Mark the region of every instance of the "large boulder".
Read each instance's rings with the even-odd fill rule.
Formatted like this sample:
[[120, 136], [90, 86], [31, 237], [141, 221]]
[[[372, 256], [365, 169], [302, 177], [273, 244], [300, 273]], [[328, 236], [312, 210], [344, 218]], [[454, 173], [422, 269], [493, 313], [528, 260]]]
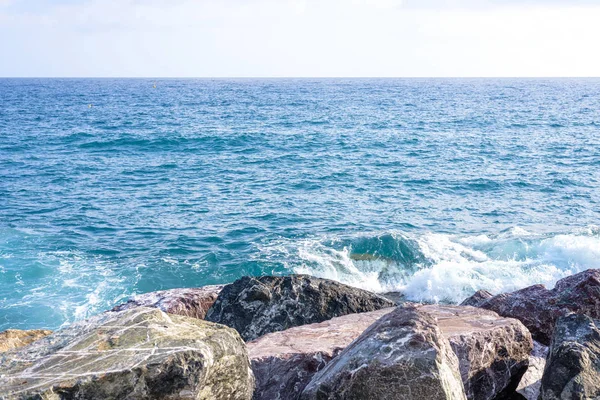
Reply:
[[534, 341], [534, 346], [529, 358], [529, 366], [526, 372], [521, 379], [517, 388], [517, 393], [527, 400], [537, 400], [540, 393], [541, 381], [546, 363], [546, 359], [548, 351], [548, 347]]
[[216, 301], [206, 315], [206, 320], [227, 325], [237, 330], [246, 341], [251, 341], [265, 334], [283, 330], [296, 326], [320, 322], [343, 315], [371, 311], [393, 306], [394, 302], [378, 295], [333, 281], [302, 275], [294, 275], [283, 277], [270, 276], [254, 277], [244, 277], [223, 288]]
[[255, 400], [296, 400], [304, 388], [313, 376], [371, 325], [383, 316], [393, 311], [393, 307], [370, 312], [353, 314], [334, 318], [323, 322], [296, 327], [281, 331], [267, 334], [247, 344], [248, 351], [256, 381]]
[[436, 318], [439, 328], [447, 339], [458, 359], [461, 376], [467, 398], [474, 400], [487, 400], [503, 398], [515, 391], [521, 378], [528, 368], [530, 354], [533, 346], [531, 335], [525, 326], [519, 320], [501, 317], [490, 311], [467, 306], [427, 305], [419, 309], [428, 313]]
[[414, 306], [397, 307], [368, 328], [336, 357], [313, 377], [302, 393], [301, 399], [369, 399], [373, 400], [384, 399], [431, 399], [458, 400], [466, 398], [460, 376], [458, 360], [449, 343], [440, 330], [434, 317]]
[[585, 315], [577, 314], [570, 314], [558, 320], [548, 355], [544, 372], [541, 382], [540, 400], [577, 399], [596, 399], [600, 397], [600, 321]]
[[168, 313], [191, 317], [200, 319], [204, 319], [207, 311], [214, 303], [223, 287], [223, 285], [214, 285], [197, 288], [186, 288], [166, 290], [147, 293], [135, 296], [125, 303], [115, 306], [111, 311], [121, 311], [137, 307], [146, 307], [157, 308]]
[[476, 306], [494, 311], [503, 316], [519, 319], [531, 332], [534, 339], [545, 345], [549, 345], [557, 318], [572, 312], [589, 315], [594, 318], [600, 318], [600, 270], [590, 269], [558, 281], [554, 289], [548, 290], [542, 285], [535, 285], [511, 293], [499, 295], [479, 301], [468, 299], [464, 302], [470, 302]]
[[13, 349], [26, 346], [52, 333], [52, 331], [48, 330], [18, 330], [10, 329], [0, 333], [0, 353]]
[[[532, 345], [531, 336], [525, 327], [518, 320], [501, 317], [491, 311], [470, 307], [439, 305], [427, 305], [418, 308], [435, 318], [443, 336], [448, 340], [452, 349], [458, 357], [459, 368], [468, 399], [482, 400], [502, 397], [502, 395], [514, 392], [519, 380], [527, 368]], [[321, 323], [292, 328], [281, 332], [271, 333], [247, 344], [253, 370], [258, 381], [254, 399], [295, 399], [313, 376], [363, 332], [370, 325], [394, 309], [389, 308], [376, 311], [338, 317]]]
[[2, 399], [83, 399], [90, 400], [113, 399], [250, 399], [254, 388], [254, 379], [244, 343], [238, 333], [227, 327], [192, 318], [168, 314], [156, 309], [139, 307], [130, 310], [106, 313], [66, 328], [20, 349], [0, 354], [0, 383]]

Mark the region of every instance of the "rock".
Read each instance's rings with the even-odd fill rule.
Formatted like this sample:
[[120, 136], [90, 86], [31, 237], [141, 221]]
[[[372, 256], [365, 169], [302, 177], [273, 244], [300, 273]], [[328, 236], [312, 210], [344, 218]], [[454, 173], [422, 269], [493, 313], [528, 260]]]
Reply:
[[89, 400], [112, 399], [251, 399], [254, 381], [244, 343], [238, 333], [227, 327], [192, 318], [168, 314], [156, 309], [139, 307], [119, 312], [110, 312], [70, 326], [20, 349], [0, 354], [0, 385], [3, 399], [84, 399]]
[[463, 306], [472, 306], [477, 307], [486, 300], [493, 297], [493, 295], [489, 292], [485, 290], [479, 290], [474, 294], [470, 297], [464, 300], [460, 305]]
[[205, 318], [206, 313], [216, 300], [218, 295], [222, 289], [224, 285], [215, 285], [196, 288], [173, 289], [169, 290], [152, 292], [135, 296], [127, 302], [114, 307], [111, 311], [120, 311], [130, 309], [136, 307], [146, 307], [157, 308], [168, 313], [191, 317], [201, 319]]
[[[447, 339], [458, 358], [461, 375], [468, 399], [491, 399], [504, 393], [512, 393], [527, 368], [532, 345], [531, 336], [525, 327], [518, 320], [501, 317], [491, 311], [470, 307], [438, 305], [419, 306], [419, 308], [435, 318], [443, 336]], [[255, 399], [295, 399], [314, 374], [332, 359], [370, 325], [394, 309], [383, 309], [378, 311], [337, 317], [322, 323], [303, 326], [265, 335], [247, 345], [257, 383]]]
[[522, 397], [528, 400], [537, 400], [539, 396], [542, 376], [546, 362], [546, 358], [548, 351], [548, 347], [534, 341], [532, 353], [529, 358], [529, 366], [526, 372], [521, 379], [518, 386], [517, 391]]
[[385, 292], [387, 293], [382, 293], [381, 296], [392, 301], [397, 305], [400, 305], [406, 302], [407, 302], [404, 294], [400, 292]]
[[394, 308], [388, 308], [370, 312], [351, 314], [335, 318], [319, 323], [300, 326], [277, 332], [267, 334], [254, 341], [247, 343], [248, 351], [256, 381], [255, 400], [287, 400], [297, 399], [304, 388], [314, 375], [372, 324], [380, 318], [394, 310]]
[[22, 347], [30, 344], [52, 333], [52, 331], [48, 330], [16, 330], [10, 329], [0, 333], [0, 353], [13, 349]]
[[554, 289], [548, 290], [542, 285], [536, 285], [511, 293], [498, 295], [483, 301], [477, 306], [497, 312], [502, 316], [516, 318], [520, 320], [530, 331], [535, 340], [545, 345], [550, 344], [556, 321], [559, 317], [572, 312], [589, 315], [593, 318], [600, 318], [600, 270], [590, 269], [558, 281]]
[[488, 400], [502, 397], [515, 391], [521, 378], [528, 368], [529, 358], [533, 345], [530, 333], [522, 323], [515, 319], [501, 317], [493, 312], [468, 306], [428, 305], [420, 307], [420, 310], [428, 313], [436, 318], [439, 328], [447, 339], [458, 359], [461, 376], [467, 398], [475, 400]]
[[301, 398], [305, 400], [314, 399], [431, 399], [466, 399], [460, 376], [458, 360], [437, 325], [435, 318], [413, 306], [397, 307], [368, 328], [336, 357], [313, 377], [302, 393]]
[[561, 318], [557, 322], [552, 342], [550, 346], [543, 376], [541, 381], [540, 400], [567, 399], [596, 399], [600, 397], [600, 320], [595, 320], [589, 316], [578, 314], [571, 314]]
[[267, 333], [285, 330], [292, 327], [319, 322], [347, 314], [371, 311], [393, 306], [394, 302], [372, 293], [336, 282], [304, 275], [294, 275], [283, 277], [270, 276], [254, 277], [244, 277], [223, 288], [216, 301], [206, 315], [206, 320], [226, 325], [236, 329], [246, 341], [251, 341]]

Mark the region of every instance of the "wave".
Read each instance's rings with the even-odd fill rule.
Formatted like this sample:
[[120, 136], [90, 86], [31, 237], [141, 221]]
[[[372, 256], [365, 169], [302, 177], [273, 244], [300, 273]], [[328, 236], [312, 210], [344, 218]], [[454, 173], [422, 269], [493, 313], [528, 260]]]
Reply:
[[600, 268], [600, 228], [591, 226], [574, 232], [550, 234], [536, 234], [519, 227], [515, 227], [496, 234], [485, 234], [469, 236], [434, 233], [412, 234], [396, 231], [372, 235], [361, 235], [345, 238], [315, 238], [296, 241], [282, 240], [261, 247], [261, 257], [271, 261], [281, 261], [291, 272], [309, 274], [342, 282], [350, 285], [377, 292], [400, 291], [410, 300], [424, 302], [458, 303], [478, 290], [485, 289], [495, 294], [514, 290], [540, 283], [550, 288], [561, 278], [591, 268]]

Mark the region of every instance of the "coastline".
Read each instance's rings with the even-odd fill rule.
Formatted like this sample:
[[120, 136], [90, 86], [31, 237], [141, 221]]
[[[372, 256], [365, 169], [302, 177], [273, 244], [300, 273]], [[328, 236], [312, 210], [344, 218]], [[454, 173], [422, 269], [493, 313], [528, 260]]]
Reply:
[[[0, 382], [6, 390], [1, 399], [19, 399], [51, 392], [66, 396], [126, 398], [287, 399], [313, 399], [326, 393], [333, 398], [424, 398], [483, 400], [505, 398], [550, 399], [570, 384], [567, 376], [587, 376], [585, 383], [567, 390], [589, 393], [600, 390], [589, 378], [600, 375], [600, 366], [579, 367], [564, 360], [565, 349], [577, 342], [592, 357], [600, 357], [593, 344], [593, 335], [573, 326], [588, 326], [589, 333], [597, 330], [595, 318], [600, 318], [600, 270], [587, 270], [560, 280], [550, 291], [541, 284], [494, 296], [482, 290], [458, 305], [424, 304], [408, 302], [396, 293], [392, 299], [332, 281], [304, 275], [281, 277], [245, 277], [231, 284], [190, 289], [176, 289], [139, 295], [107, 312], [57, 331], [8, 331], [0, 334]], [[58, 362], [81, 345], [85, 343], [87, 362], [81, 365]], [[161, 375], [162, 382], [180, 382], [169, 389], [159, 390], [152, 372], [154, 367], [163, 370], [169, 364], [167, 375]], [[137, 371], [141, 365], [145, 372], [123, 377], [119, 370]], [[115, 356], [126, 350], [132, 354], [131, 360]], [[546, 363], [563, 366], [560, 373], [554, 368], [543, 368]], [[369, 373], [346, 372], [359, 366]], [[419, 371], [413, 378], [407, 379], [407, 371]], [[235, 363], [220, 364], [230, 357], [235, 357]], [[152, 349], [152, 355], [144, 355], [144, 348]], [[224, 367], [220, 379], [213, 374]], [[53, 370], [62, 370], [62, 374], [47, 374]], [[372, 340], [385, 340], [374, 347]], [[102, 368], [94, 359], [104, 359]], [[20, 359], [30, 360], [24, 366]], [[359, 394], [369, 387], [368, 394]]]

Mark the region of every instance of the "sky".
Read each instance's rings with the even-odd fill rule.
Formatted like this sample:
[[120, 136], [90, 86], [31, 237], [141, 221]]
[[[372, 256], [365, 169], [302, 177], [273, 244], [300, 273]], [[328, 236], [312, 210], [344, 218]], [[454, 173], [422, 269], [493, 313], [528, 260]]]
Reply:
[[0, 0], [0, 76], [7, 77], [564, 77], [600, 76], [600, 0], [280, 0]]

